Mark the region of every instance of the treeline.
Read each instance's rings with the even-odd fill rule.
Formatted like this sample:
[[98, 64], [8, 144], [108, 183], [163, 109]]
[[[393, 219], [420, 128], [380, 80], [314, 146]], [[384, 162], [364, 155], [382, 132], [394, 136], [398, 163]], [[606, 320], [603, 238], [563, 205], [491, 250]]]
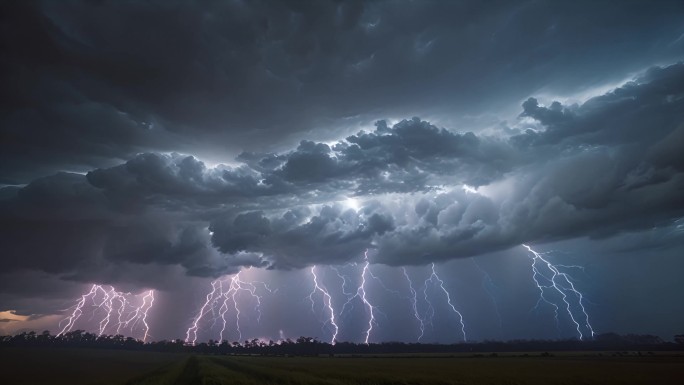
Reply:
[[675, 342], [666, 342], [656, 335], [621, 335], [610, 333], [596, 335], [594, 339], [581, 341], [576, 339], [562, 340], [522, 340], [474, 342], [450, 344], [389, 342], [367, 344], [347, 342], [338, 342], [334, 345], [309, 337], [301, 337], [295, 340], [266, 341], [255, 339], [240, 342], [216, 341], [212, 340], [188, 346], [182, 339], [147, 342], [120, 335], [98, 335], [80, 330], [76, 330], [57, 336], [51, 335], [48, 330], [39, 334], [32, 332], [0, 337], [0, 346], [33, 347], [70, 347], [116, 349], [167, 352], [190, 352], [202, 354], [262, 355], [266, 356], [279, 355], [307, 356], [330, 355], [421, 353], [475, 353], [496, 352], [557, 351], [665, 351], [684, 350], [684, 335], [675, 335]]

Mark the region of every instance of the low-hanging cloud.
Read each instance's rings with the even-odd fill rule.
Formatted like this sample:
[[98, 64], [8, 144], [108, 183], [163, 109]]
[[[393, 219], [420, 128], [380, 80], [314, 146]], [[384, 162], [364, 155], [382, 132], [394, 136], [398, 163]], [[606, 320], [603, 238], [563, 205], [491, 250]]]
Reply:
[[[684, 136], [684, 64], [654, 68], [629, 83], [575, 106], [553, 102], [548, 108], [532, 97], [523, 103], [521, 116], [539, 124], [513, 136], [457, 133], [415, 118], [392, 124], [380, 120], [373, 131], [363, 131], [331, 144], [304, 140], [290, 152], [270, 153], [243, 152], [235, 165], [210, 167], [194, 156], [171, 153], [142, 153], [119, 165], [94, 170], [86, 174], [61, 173], [37, 179], [22, 188], [8, 187], [0, 195], [0, 237], [7, 271], [33, 268], [76, 280], [89, 280], [137, 265], [181, 266], [188, 275], [215, 276], [232, 273], [246, 265], [288, 270], [315, 264], [338, 264], [358, 259], [369, 248], [372, 261], [392, 265], [418, 264], [482, 254], [527, 242], [557, 240], [584, 236], [603, 237], [648, 228], [683, 216], [684, 158], [677, 144]], [[154, 277], [140, 278], [154, 285]]]

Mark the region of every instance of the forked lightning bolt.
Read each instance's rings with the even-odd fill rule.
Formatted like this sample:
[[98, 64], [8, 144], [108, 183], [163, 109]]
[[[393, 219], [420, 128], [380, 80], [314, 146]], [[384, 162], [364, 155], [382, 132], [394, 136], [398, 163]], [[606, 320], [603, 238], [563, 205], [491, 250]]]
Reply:
[[374, 314], [375, 308], [368, 300], [365, 286], [369, 269], [368, 250], [364, 254], [364, 266], [361, 275], [361, 282], [353, 296], [351, 296], [341, 309], [343, 313], [346, 307], [356, 298], [359, 298], [363, 304], [368, 310], [369, 316], [368, 327], [365, 332], [364, 344], [369, 344], [369, 340], [373, 327], [376, 322]]
[[427, 286], [430, 281], [436, 283], [446, 296], [447, 303], [453, 312], [459, 317], [459, 321], [464, 341], [467, 341], [465, 326], [462, 314], [458, 311], [451, 301], [450, 294], [446, 289], [443, 281], [437, 274], [435, 269], [435, 265], [433, 262], [431, 265], [431, 272], [430, 276], [426, 279], [425, 284], [425, 298], [429, 305], [428, 311], [432, 311], [433, 316], [434, 314], [434, 310], [432, 307], [432, 305], [428, 299], [427, 292]]
[[413, 286], [413, 283], [409, 276], [405, 267], [402, 267], [403, 274], [408, 282], [411, 295], [410, 299], [415, 318], [417, 319], [419, 323], [420, 333], [417, 340], [420, 341], [424, 334], [425, 329], [424, 320], [420, 317], [417, 304], [417, 293]]
[[[197, 314], [194, 318], [191, 326], [187, 329], [185, 343], [194, 345], [197, 339], [197, 333], [200, 327], [200, 324], [207, 314], [212, 313], [212, 320], [214, 325], [220, 317], [222, 327], [219, 333], [219, 340], [222, 341], [227, 327], [227, 323], [226, 314], [231, 306], [235, 312], [235, 324], [239, 339], [242, 339], [242, 332], [240, 328], [240, 317], [242, 313], [237, 295], [241, 292], [246, 293], [252, 297], [255, 301], [255, 310], [257, 314], [257, 322], [260, 322], [261, 314], [261, 297], [257, 292], [256, 284], [262, 285], [267, 292], [274, 292], [264, 282], [256, 281], [245, 281], [240, 278], [241, 272], [239, 272], [228, 279], [220, 279], [216, 280], [211, 283], [212, 289], [207, 295], [204, 303]], [[216, 307], [218, 307], [218, 316], [216, 311]]]
[[[142, 304], [138, 306], [134, 305], [129, 298], [133, 295], [130, 293], [125, 293], [117, 291], [111, 286], [107, 290], [101, 285], [96, 284], [91, 287], [90, 291], [82, 295], [80, 299], [74, 307], [71, 315], [64, 319], [60, 323], [61, 330], [57, 335], [59, 336], [72, 330], [74, 326], [83, 313], [85, 307], [89, 299], [95, 308], [93, 312], [93, 318], [100, 309], [99, 314], [103, 314], [99, 323], [98, 332], [99, 336], [103, 335], [108, 329], [112, 320], [113, 313], [117, 313], [116, 334], [120, 333], [122, 328], [129, 328], [131, 333], [139, 321], [143, 324], [144, 333], [142, 341], [146, 341], [149, 331], [149, 326], [147, 323], [148, 312], [153, 305], [154, 299], [154, 290], [149, 290], [142, 300]], [[62, 328], [61, 324], [66, 322]]]
[[347, 277], [340, 272], [338, 268], [331, 266], [330, 268], [333, 270], [342, 281], [342, 283], [341, 290], [344, 295], [348, 297], [353, 296], [354, 293], [350, 292], [347, 292], [346, 288], [347, 286]]
[[332, 299], [329, 293], [326, 288], [318, 284], [318, 278], [316, 274], [316, 266], [312, 266], [311, 270], [314, 286], [312, 291], [308, 297], [311, 302], [312, 312], [315, 312], [314, 308], [315, 302], [313, 296], [319, 291], [323, 296], [323, 303], [328, 309], [330, 313], [330, 317], [328, 321], [334, 329], [331, 339], [331, 344], [335, 345], [337, 336], [339, 329], [336, 323], [335, 318], [335, 313], [334, 309], [332, 305]]
[[210, 303], [215, 300], [217, 288], [219, 281], [218, 280], [211, 283], [212, 288], [211, 292], [207, 294], [205, 303], [203, 305], [200, 309], [198, 315], [194, 318], [192, 326], [186, 331], [186, 337], [185, 341], [186, 343], [194, 345], [197, 338], [197, 332], [199, 328], [198, 324], [203, 317], [209, 309], [211, 309]]
[[[556, 322], [558, 326], [558, 316], [559, 306], [546, 297], [545, 289], [558, 293], [565, 304], [565, 308], [568, 315], [575, 326], [580, 340], [584, 338], [582, 331], [582, 326], [590, 332], [592, 339], [595, 334], [589, 321], [589, 317], [583, 303], [584, 299], [583, 294], [576, 289], [572, 278], [568, 274], [558, 270], [558, 266], [551, 263], [540, 254], [532, 249], [528, 245], [522, 244], [533, 256], [532, 261], [533, 279], [540, 292], [540, 298], [537, 303], [544, 302], [554, 307]], [[581, 310], [583, 320], [578, 320], [573, 313], [571, 304], [568, 298], [569, 293], [573, 295], [577, 298], [578, 305]], [[538, 263], [542, 264], [550, 273], [550, 277], [543, 274], [537, 264]], [[549, 283], [545, 285], [539, 282], [539, 276]]]

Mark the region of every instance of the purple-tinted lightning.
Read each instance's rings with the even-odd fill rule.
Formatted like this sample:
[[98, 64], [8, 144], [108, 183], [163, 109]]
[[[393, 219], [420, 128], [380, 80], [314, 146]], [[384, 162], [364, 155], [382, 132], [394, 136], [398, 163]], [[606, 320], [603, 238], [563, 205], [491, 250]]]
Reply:
[[[583, 303], [584, 299], [583, 294], [576, 289], [572, 278], [566, 273], [559, 271], [557, 265], [552, 264], [539, 253], [530, 248], [528, 245], [522, 244], [533, 256], [532, 261], [533, 279], [540, 292], [540, 298], [537, 303], [544, 302], [554, 307], [557, 326], [559, 306], [545, 297], [545, 289], [558, 293], [565, 304], [566, 311], [569, 317], [575, 326], [580, 340], [584, 338], [582, 331], [582, 326], [589, 331], [593, 339], [595, 333], [589, 321], [589, 317]], [[577, 303], [583, 315], [583, 326], [573, 314], [571, 304], [568, 298], [568, 294], [573, 294], [577, 299]], [[542, 273], [537, 265], [538, 261], [550, 272], [551, 276], [547, 276]], [[544, 285], [540, 283], [538, 277], [541, 277], [550, 284]]]
[[354, 295], [355, 294], [351, 292], [347, 292], [347, 277], [340, 272], [338, 268], [337, 268], [333, 266], [330, 267], [342, 281], [342, 283], [341, 290], [343, 294], [349, 298], [350, 297]]
[[[239, 272], [228, 279], [221, 280], [221, 279], [216, 280], [211, 283], [212, 289], [207, 295], [204, 303], [197, 314], [194, 318], [191, 326], [187, 329], [185, 342], [190, 345], [194, 345], [197, 339], [197, 333], [200, 327], [199, 324], [204, 319], [207, 314], [212, 313], [212, 325], [215, 325], [220, 317], [222, 327], [219, 333], [219, 341], [223, 341], [223, 336], [226, 330], [227, 324], [226, 314], [229, 310], [231, 303], [235, 313], [235, 322], [236, 330], [239, 339], [242, 339], [242, 332], [240, 326], [240, 317], [242, 313], [237, 295], [241, 292], [246, 293], [254, 299], [255, 303], [255, 310], [257, 314], [257, 322], [260, 322], [261, 316], [261, 297], [257, 292], [257, 288], [256, 284], [262, 285], [267, 292], [273, 292], [266, 283], [258, 281], [246, 281], [241, 278], [241, 272]], [[218, 307], [218, 316], [217, 314], [216, 307]]]
[[419, 323], [420, 333], [417, 340], [420, 341], [424, 334], [425, 329], [424, 320], [420, 317], [417, 304], [417, 293], [413, 286], [413, 283], [409, 276], [405, 267], [402, 267], [403, 274], [408, 282], [411, 295], [410, 299], [415, 318], [417, 319]]
[[[143, 340], [144, 342], [147, 338], [149, 330], [149, 326], [147, 323], [147, 315], [149, 309], [153, 306], [154, 300], [154, 291], [150, 290], [147, 295], [143, 299], [143, 305], [141, 306], [141, 310], [142, 314], [141, 321], [144, 325], [145, 329]], [[145, 306], [146, 302], [150, 304], [146, 308]]]
[[214, 299], [219, 282], [218, 280], [211, 283], [212, 288], [211, 292], [207, 294], [205, 303], [200, 309], [198, 315], [194, 318], [192, 326], [186, 331], [186, 336], [185, 343], [194, 345], [197, 339], [198, 323], [203, 317], [207, 310], [211, 308], [210, 304]]
[[335, 313], [334, 309], [332, 305], [332, 299], [329, 293], [326, 288], [318, 284], [318, 278], [315, 269], [317, 269], [315, 265], [311, 267], [311, 272], [313, 279], [314, 287], [308, 298], [310, 299], [312, 308], [312, 312], [315, 312], [314, 307], [315, 302], [313, 296], [317, 293], [315, 292], [320, 292], [323, 296], [323, 302], [330, 312], [330, 317], [326, 323], [330, 323], [334, 329], [331, 339], [331, 344], [335, 345], [339, 329], [336, 323], [335, 318]]
[[[138, 321], [142, 323], [144, 329], [143, 342], [147, 339], [149, 328], [147, 321], [148, 312], [152, 307], [154, 300], [154, 291], [150, 289], [144, 297], [140, 306], [136, 306], [127, 298], [133, 295], [130, 293], [117, 292], [113, 286], [106, 289], [101, 285], [94, 284], [88, 293], [84, 294], [73, 308], [71, 315], [60, 322], [61, 330], [58, 334], [58, 336], [63, 334], [72, 330], [74, 326], [83, 313], [86, 302], [90, 299], [94, 308], [93, 313], [93, 318], [98, 314], [103, 314], [98, 326], [98, 335], [101, 336], [107, 331], [112, 319], [112, 313], [116, 312], [117, 316], [116, 333], [120, 333], [122, 328], [129, 328], [132, 333]], [[62, 327], [61, 324], [65, 322], [67, 323]]]
[[[428, 299], [427, 291], [427, 287], [428, 283], [432, 282], [439, 286], [442, 292], [446, 295], [447, 303], [454, 313], [459, 317], [459, 321], [464, 342], [467, 341], [467, 337], [465, 329], [465, 326], [462, 314], [458, 311], [451, 301], [450, 294], [446, 289], [443, 281], [436, 272], [434, 262], [431, 265], [431, 272], [430, 276], [426, 279], [425, 284], [425, 288], [424, 292], [426, 301], [429, 305], [428, 312], [432, 310], [432, 315], [434, 315], [434, 310], [431, 303]], [[432, 319], [432, 316], [429, 318]]]
[[61, 322], [68, 321], [58, 334], [59, 336], [72, 329], [76, 321], [79, 319], [83, 312], [83, 307], [88, 297], [94, 296], [97, 290], [98, 285], [93, 285], [88, 293], [82, 295], [80, 300], [74, 307], [72, 314], [68, 317], [60, 322], [61, 327]]

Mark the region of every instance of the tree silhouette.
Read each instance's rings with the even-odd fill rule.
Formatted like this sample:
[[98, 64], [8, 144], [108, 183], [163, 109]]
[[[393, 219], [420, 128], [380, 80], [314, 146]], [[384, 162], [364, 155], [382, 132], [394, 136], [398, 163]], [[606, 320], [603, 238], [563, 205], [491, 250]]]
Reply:
[[211, 340], [194, 345], [187, 345], [181, 339], [146, 342], [121, 335], [98, 335], [80, 330], [75, 330], [54, 337], [48, 330], [38, 334], [34, 332], [25, 332], [12, 336], [0, 336], [0, 346], [67, 347], [138, 350], [166, 352], [191, 352], [203, 354], [211, 354], [289, 356], [307, 356], [349, 354], [438, 353], [468, 353], [475, 354], [489, 352], [541, 352], [568, 351], [578, 350], [595, 351], [615, 351], [618, 355], [631, 354], [627, 351], [684, 350], [684, 334], [676, 335], [673, 342], [663, 341], [659, 336], [647, 335], [606, 333], [597, 335], [595, 339], [582, 341], [576, 339], [560, 340], [530, 340], [490, 341], [448, 344], [435, 344], [391, 342], [364, 344], [349, 342], [338, 342], [334, 345], [320, 341], [313, 337], [301, 336], [294, 341], [290, 338], [280, 341], [262, 341], [258, 339], [247, 340], [243, 343]]

